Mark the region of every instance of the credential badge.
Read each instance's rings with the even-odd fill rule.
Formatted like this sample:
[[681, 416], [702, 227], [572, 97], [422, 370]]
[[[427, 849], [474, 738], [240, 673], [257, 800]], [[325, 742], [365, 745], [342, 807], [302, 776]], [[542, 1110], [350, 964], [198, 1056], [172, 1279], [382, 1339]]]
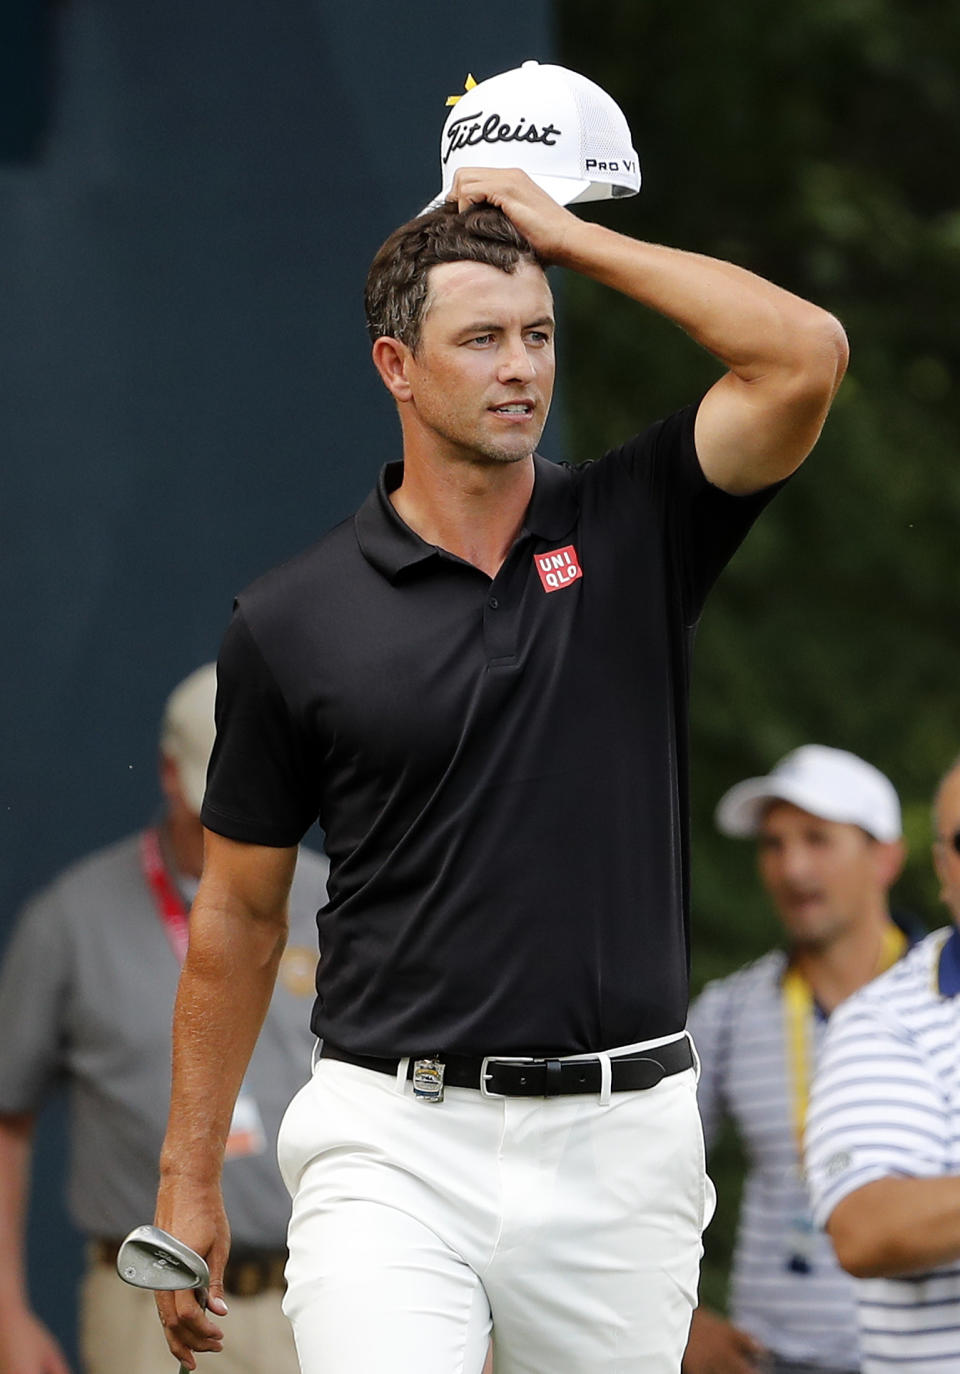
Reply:
[[444, 1100], [444, 1064], [437, 1058], [424, 1058], [414, 1061], [412, 1077], [414, 1097], [425, 1103], [438, 1103]]

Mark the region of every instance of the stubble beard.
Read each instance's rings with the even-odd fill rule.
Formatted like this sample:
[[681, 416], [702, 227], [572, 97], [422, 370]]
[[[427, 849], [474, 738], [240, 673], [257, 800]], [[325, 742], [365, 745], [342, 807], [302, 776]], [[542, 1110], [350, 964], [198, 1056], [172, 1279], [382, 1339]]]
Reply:
[[466, 461], [481, 467], [504, 467], [526, 461], [536, 449], [542, 434], [542, 423], [521, 447], [498, 442], [493, 438], [480, 432], [467, 437], [450, 431], [443, 435], [460, 449]]
[[522, 451], [505, 449], [491, 443], [474, 448], [471, 456], [476, 464], [480, 466], [506, 466], [524, 461], [528, 458], [533, 450]]
[[814, 928], [801, 928], [798, 932], [788, 928], [788, 937], [792, 946], [797, 949], [801, 949], [812, 955], [821, 955], [850, 931], [850, 922], [832, 912], [826, 913]]

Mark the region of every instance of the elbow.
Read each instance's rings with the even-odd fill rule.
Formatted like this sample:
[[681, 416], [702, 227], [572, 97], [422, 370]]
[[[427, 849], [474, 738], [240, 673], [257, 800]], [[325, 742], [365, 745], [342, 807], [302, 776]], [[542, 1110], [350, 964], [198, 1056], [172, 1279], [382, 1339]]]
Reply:
[[811, 313], [806, 315], [795, 325], [776, 387], [776, 409], [781, 425], [794, 435], [797, 464], [808, 454], [818, 439], [845, 372], [849, 355], [846, 334], [837, 320], [826, 312], [811, 307]]
[[860, 1279], [880, 1277], [887, 1272], [880, 1256], [870, 1247], [863, 1244], [862, 1240], [835, 1237], [831, 1230], [831, 1236], [837, 1260], [841, 1268], [853, 1277]]
[[798, 389], [807, 401], [826, 410], [836, 394], [849, 363], [849, 345], [846, 333], [838, 320], [826, 311], [813, 307], [811, 312], [797, 329], [795, 340], [795, 374]]
[[860, 1279], [888, 1277], [903, 1273], [910, 1267], [909, 1256], [898, 1247], [896, 1237], [876, 1229], [875, 1223], [862, 1216], [855, 1218], [836, 1217], [836, 1212], [830, 1219], [826, 1228], [840, 1266], [853, 1277]]
[[839, 320], [831, 314], [824, 312], [821, 324], [821, 341], [820, 348], [824, 356], [824, 365], [833, 379], [832, 395], [836, 392], [846, 372], [849, 362], [850, 352], [849, 341], [845, 331]]

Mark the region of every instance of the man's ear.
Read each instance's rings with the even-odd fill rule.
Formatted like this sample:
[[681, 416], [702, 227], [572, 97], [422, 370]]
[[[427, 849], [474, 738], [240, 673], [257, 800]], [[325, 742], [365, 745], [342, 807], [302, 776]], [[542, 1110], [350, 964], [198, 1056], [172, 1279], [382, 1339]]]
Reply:
[[935, 872], [940, 884], [939, 898], [942, 902], [947, 902], [948, 872], [947, 861], [944, 857], [942, 847], [940, 842], [935, 841], [932, 846], [932, 855]]
[[907, 853], [907, 847], [903, 838], [894, 841], [886, 842], [878, 841], [875, 845], [875, 853], [879, 879], [885, 888], [889, 888], [899, 877], [906, 861]]
[[413, 356], [409, 348], [402, 341], [390, 336], [381, 336], [373, 343], [372, 354], [373, 362], [385, 385], [397, 402], [410, 401], [412, 394], [412, 390], [408, 376], [408, 366]]
[[174, 759], [160, 751], [158, 765], [158, 771], [161, 790], [168, 805], [171, 805], [182, 796], [179, 769]]

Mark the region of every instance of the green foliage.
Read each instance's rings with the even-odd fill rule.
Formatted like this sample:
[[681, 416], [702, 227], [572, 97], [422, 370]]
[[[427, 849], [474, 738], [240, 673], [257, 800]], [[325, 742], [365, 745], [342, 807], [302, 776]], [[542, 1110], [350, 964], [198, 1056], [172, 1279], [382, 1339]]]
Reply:
[[[829, 308], [843, 321], [851, 342], [851, 368], [815, 454], [764, 515], [711, 597], [698, 637], [692, 704], [694, 983], [729, 970], [777, 940], [777, 926], [758, 890], [749, 847], [721, 839], [712, 826], [713, 807], [727, 785], [767, 768], [788, 749], [811, 740], [849, 748], [881, 766], [902, 793], [911, 856], [895, 897], [935, 926], [945, 921], [930, 868], [928, 806], [936, 781], [960, 750], [960, 637], [956, 632], [960, 514], [960, 193], [956, 168], [960, 105], [960, 9], [923, 0], [909, 7], [886, 0], [806, 0], [776, 10], [752, 0], [734, 6], [605, 4], [601, 9], [565, 0], [558, 4], [559, 58], [614, 92], [627, 113], [643, 167], [644, 187], [635, 199], [585, 208], [585, 213], [629, 234], [733, 260]], [[719, 372], [677, 329], [587, 280], [567, 279], [565, 302], [565, 385], [573, 453], [591, 456], [706, 389]]]

